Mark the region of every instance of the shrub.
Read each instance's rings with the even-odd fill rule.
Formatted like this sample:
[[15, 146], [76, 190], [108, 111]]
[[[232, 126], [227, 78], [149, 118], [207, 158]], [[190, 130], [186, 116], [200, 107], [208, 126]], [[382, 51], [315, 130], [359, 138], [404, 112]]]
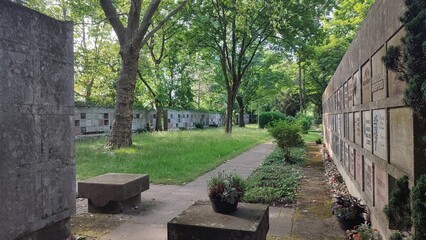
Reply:
[[303, 146], [304, 143], [301, 135], [300, 126], [284, 121], [278, 121], [273, 127], [269, 128], [269, 132], [270, 132], [273, 138], [275, 138], [276, 142], [278, 146], [284, 153], [284, 157], [287, 162], [290, 162], [290, 152], [291, 148]]
[[195, 128], [199, 129], [203, 129], [204, 128], [204, 124], [200, 122], [196, 122], [198, 123], [195, 123]]
[[397, 232], [393, 233], [390, 237], [390, 240], [403, 240], [403, 234], [399, 232]]
[[286, 120], [286, 116], [283, 114], [279, 112], [263, 112], [259, 114], [259, 126], [260, 128], [264, 128], [274, 124], [274, 122], [276, 122], [282, 120]]
[[318, 144], [322, 144], [322, 140], [323, 139], [319, 138], [315, 140], [315, 143]]
[[299, 114], [296, 118], [296, 124], [300, 126], [303, 133], [306, 134], [307, 134], [312, 125], [312, 120], [311, 118], [301, 114]]
[[411, 220], [410, 197], [410, 190], [408, 184], [408, 176], [404, 176], [396, 181], [396, 188], [392, 191], [390, 195], [389, 204], [385, 206], [383, 210], [387, 217], [389, 221], [389, 226], [393, 229], [397, 229], [401, 231], [409, 231], [412, 224]]
[[413, 189], [412, 201], [413, 203], [413, 214], [412, 214], [415, 230], [414, 240], [422, 240], [426, 239], [426, 174], [423, 174], [417, 181]]

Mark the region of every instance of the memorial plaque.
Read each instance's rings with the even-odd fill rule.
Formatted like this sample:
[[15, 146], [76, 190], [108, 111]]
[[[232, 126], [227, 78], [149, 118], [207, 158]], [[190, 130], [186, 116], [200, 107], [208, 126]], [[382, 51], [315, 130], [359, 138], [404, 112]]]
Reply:
[[386, 54], [386, 50], [384, 46], [381, 49], [372, 56], [372, 79], [371, 90], [373, 97], [373, 101], [378, 101], [376, 100], [384, 99], [387, 97], [386, 92], [387, 85], [386, 78], [386, 69], [384, 64], [381, 59]]
[[347, 143], [345, 141], [344, 146], [344, 162], [345, 168], [349, 170], [349, 147]]
[[371, 70], [370, 61], [366, 61], [368, 62], [364, 64], [361, 69], [362, 75], [362, 103], [367, 103], [371, 101]]
[[341, 124], [340, 118], [340, 114], [336, 114], [336, 130], [335, 130], [338, 136], [340, 136], [340, 125], [341, 127], [340, 122]]
[[344, 109], [347, 109], [349, 104], [348, 89], [348, 83], [346, 83], [348, 82], [344, 83], [343, 88], [343, 93], [344, 105], [343, 103]]
[[414, 122], [412, 109], [405, 107], [403, 108], [395, 108], [389, 110], [389, 135], [390, 143], [389, 147], [390, 151], [390, 163], [400, 168], [404, 171], [408, 173], [413, 173], [414, 151], [414, 131], [413, 122]]
[[364, 156], [364, 180], [364, 190], [372, 199], [373, 195], [373, 188], [374, 190], [373, 181], [373, 164], [369, 159]]
[[354, 113], [348, 113], [348, 122], [349, 130], [348, 137], [351, 142], [354, 142]]
[[[399, 79], [400, 75], [400, 74], [390, 70], [388, 70], [389, 93], [389, 97], [402, 96], [406, 88], [407, 84], [406, 82]], [[404, 28], [402, 28], [388, 41], [387, 45], [389, 49], [389, 46], [400, 46], [402, 45], [401, 38], [406, 35], [405, 34]]]
[[363, 137], [363, 148], [371, 152], [372, 152], [372, 131], [371, 112], [369, 111], [363, 111]]
[[354, 113], [355, 131], [355, 142], [361, 146], [362, 144], [362, 131], [361, 116], [360, 112], [356, 112]]
[[350, 137], [348, 136], [349, 132], [349, 124], [348, 113], [344, 113], [343, 118], [344, 116], [344, 122], [343, 120], [344, 128], [344, 137], [346, 138]]
[[348, 107], [350, 108], [354, 105], [353, 102], [354, 104], [353, 97], [353, 77], [351, 77], [348, 81]]
[[379, 110], [373, 110], [373, 153], [378, 156], [380, 157], [387, 162], [387, 131], [386, 114], [385, 109], [381, 109]]
[[362, 187], [362, 171], [363, 173], [362, 166], [363, 168], [362, 160], [362, 156], [359, 152], [355, 150], [355, 178], [357, 183]]
[[340, 123], [339, 127], [340, 135], [339, 134], [340, 138], [343, 138], [344, 134], [344, 114], [339, 114]]
[[388, 204], [388, 176], [386, 172], [381, 168], [377, 165], [375, 165], [375, 190], [375, 207], [381, 212], [386, 204]]
[[344, 157], [344, 144], [342, 140], [340, 138], [339, 142], [339, 146], [340, 148], [339, 153], [340, 151], [339, 160], [342, 161], [343, 161]]
[[354, 150], [350, 145], [349, 148], [349, 171], [353, 178], [355, 175], [355, 161]]
[[362, 91], [361, 83], [361, 79], [360, 72], [358, 71], [354, 74], [353, 79], [353, 101], [355, 106], [361, 104], [361, 89]]

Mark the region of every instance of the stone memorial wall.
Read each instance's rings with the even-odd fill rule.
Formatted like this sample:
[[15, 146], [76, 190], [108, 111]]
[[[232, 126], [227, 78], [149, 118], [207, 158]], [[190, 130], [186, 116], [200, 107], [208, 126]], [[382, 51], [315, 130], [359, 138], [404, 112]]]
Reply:
[[47, 239], [51, 240], [66, 239], [70, 236], [69, 217], [75, 212], [75, 184], [74, 137], [72, 133], [72, 118], [74, 113], [73, 68], [73, 23], [58, 21], [11, 2], [1, 0], [0, 5], [0, 239]]
[[383, 212], [383, 207], [388, 203], [389, 195], [394, 187], [395, 180], [405, 175], [409, 177], [410, 186], [413, 186], [415, 179], [424, 172], [424, 168], [418, 167], [423, 163], [416, 144], [418, 132], [425, 131], [416, 124], [416, 117], [410, 108], [406, 107], [403, 101], [403, 95], [406, 83], [398, 80], [398, 75], [386, 69], [381, 59], [386, 53], [386, 49], [390, 46], [401, 45], [401, 39], [404, 35], [404, 29], [399, 19], [404, 11], [404, 0], [377, 0], [364, 21], [356, 37], [347, 51], [323, 95], [323, 111], [324, 141], [328, 150], [344, 179], [352, 195], [359, 197], [368, 205], [372, 226], [377, 228], [385, 239], [389, 238], [390, 234], [388, 222]]

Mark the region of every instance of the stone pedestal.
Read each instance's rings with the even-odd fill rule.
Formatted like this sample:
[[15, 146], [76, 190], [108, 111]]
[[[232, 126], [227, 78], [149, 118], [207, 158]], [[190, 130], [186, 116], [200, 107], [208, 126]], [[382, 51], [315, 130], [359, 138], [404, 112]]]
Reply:
[[113, 173], [109, 173], [79, 182], [78, 183], [78, 195], [83, 198], [88, 198], [88, 211], [92, 213], [110, 213], [114, 214], [123, 212], [135, 205], [139, 204], [141, 201], [140, 193], [149, 189], [149, 176], [145, 174], [133, 174]]
[[233, 213], [228, 215], [214, 212], [209, 202], [201, 202], [199, 201], [180, 214], [180, 215], [168, 222], [168, 240], [184, 240], [188, 239], [209, 240], [265, 240], [269, 227], [269, 208], [267, 205], [255, 204], [239, 203], [237, 210]]

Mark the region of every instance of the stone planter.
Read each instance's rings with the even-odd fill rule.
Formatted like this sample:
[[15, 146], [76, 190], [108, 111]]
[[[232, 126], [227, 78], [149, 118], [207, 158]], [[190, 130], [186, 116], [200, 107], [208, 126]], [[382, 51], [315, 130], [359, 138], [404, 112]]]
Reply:
[[235, 212], [237, 209], [238, 201], [237, 201], [233, 204], [232, 204], [228, 202], [210, 198], [210, 200], [212, 207], [213, 211], [214, 211], [218, 213], [222, 213], [227, 214]]

